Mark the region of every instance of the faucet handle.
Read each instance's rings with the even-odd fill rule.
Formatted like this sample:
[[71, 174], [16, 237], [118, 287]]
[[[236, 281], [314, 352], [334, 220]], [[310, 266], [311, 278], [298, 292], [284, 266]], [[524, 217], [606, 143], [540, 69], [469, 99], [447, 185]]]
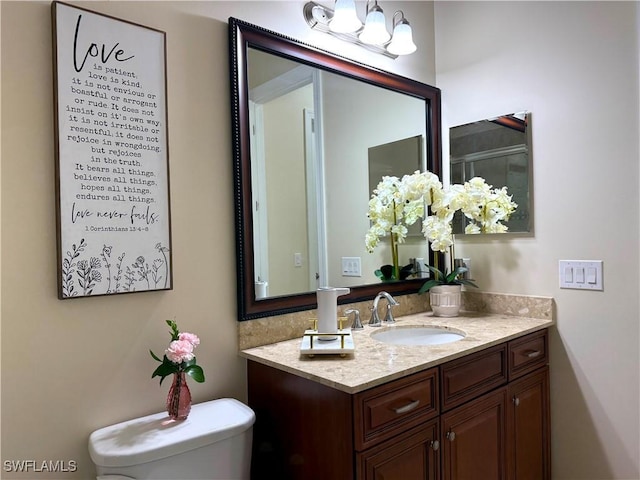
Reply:
[[364, 329], [363, 325], [361, 321], [360, 314], [359, 310], [355, 309], [349, 309], [344, 312], [346, 316], [352, 313], [354, 314], [354, 319], [352, 324], [351, 329]]
[[392, 308], [394, 305], [398, 305], [400, 304], [396, 302], [395, 304], [389, 303], [387, 305], [385, 319], [384, 317], [383, 323], [395, 323], [395, 320], [392, 313]]

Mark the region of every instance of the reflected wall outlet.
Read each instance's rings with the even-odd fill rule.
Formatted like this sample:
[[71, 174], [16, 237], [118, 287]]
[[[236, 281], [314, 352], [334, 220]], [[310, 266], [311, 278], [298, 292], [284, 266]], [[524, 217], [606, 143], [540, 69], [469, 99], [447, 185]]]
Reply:
[[342, 276], [358, 277], [362, 277], [361, 268], [361, 257], [341, 257], [342, 265]]
[[560, 288], [597, 290], [602, 291], [603, 287], [602, 261], [587, 261], [565, 260], [559, 260], [559, 272]]

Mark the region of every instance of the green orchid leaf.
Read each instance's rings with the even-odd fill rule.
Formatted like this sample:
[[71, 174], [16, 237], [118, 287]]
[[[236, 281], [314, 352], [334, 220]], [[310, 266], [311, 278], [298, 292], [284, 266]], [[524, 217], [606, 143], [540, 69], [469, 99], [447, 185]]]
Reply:
[[196, 365], [190, 365], [184, 370], [187, 375], [188, 375], [192, 378], [197, 382], [202, 383], [205, 381], [205, 378], [203, 370], [200, 366]]
[[434, 274], [435, 280], [440, 281], [439, 279], [444, 277], [445, 276], [443, 272], [437, 268], [430, 265], [425, 264], [425, 265], [428, 269], [430, 271]]
[[424, 283], [418, 292], [419, 294], [423, 294], [429, 290], [433, 287], [441, 284], [441, 282], [437, 280], [432, 279]]
[[469, 270], [465, 267], [457, 267], [456, 269], [446, 276], [446, 284], [458, 284], [458, 282], [457, 277], [461, 274], [462, 274]]
[[438, 285], [467, 285], [477, 288], [479, 287], [471, 280], [459, 278], [460, 275], [468, 271], [467, 267], [457, 267], [453, 272], [446, 274], [434, 267], [425, 264], [426, 267], [433, 273], [435, 278], [430, 280], [423, 284], [418, 293], [423, 293]]
[[460, 279], [457, 281], [461, 284], [471, 286], [477, 288], [479, 288], [477, 284], [475, 284], [472, 280], [466, 279]]

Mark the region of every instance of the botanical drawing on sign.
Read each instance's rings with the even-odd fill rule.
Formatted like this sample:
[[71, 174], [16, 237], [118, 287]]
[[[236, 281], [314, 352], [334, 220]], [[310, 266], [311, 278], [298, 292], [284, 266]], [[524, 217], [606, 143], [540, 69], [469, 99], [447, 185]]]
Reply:
[[[155, 248], [159, 255], [148, 262], [143, 255], [138, 255], [135, 261], [129, 265], [123, 265], [126, 255], [125, 251], [117, 258], [116, 273], [112, 275], [111, 253], [113, 247], [104, 244], [99, 257], [86, 255], [87, 244], [84, 238], [77, 244], [73, 244], [71, 250], [66, 252], [62, 267], [62, 285], [64, 297], [85, 296], [101, 293], [109, 294], [149, 290], [168, 287], [169, 268], [167, 256], [168, 248], [157, 242]], [[93, 292], [98, 284], [104, 285], [104, 292]], [[124, 282], [120, 283], [124, 276]]]
[[64, 259], [62, 263], [62, 287], [64, 297], [76, 296], [77, 292], [74, 289], [72, 277], [77, 263], [75, 260], [84, 250], [86, 246], [84, 238], [83, 240], [82, 238], [79, 245], [73, 244], [71, 252], [67, 251]]

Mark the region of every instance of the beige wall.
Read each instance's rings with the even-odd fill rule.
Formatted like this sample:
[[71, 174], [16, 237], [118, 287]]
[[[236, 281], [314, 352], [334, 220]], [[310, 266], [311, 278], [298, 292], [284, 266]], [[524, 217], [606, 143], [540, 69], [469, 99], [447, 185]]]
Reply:
[[[37, 478], [89, 478], [95, 473], [87, 453], [87, 437], [93, 429], [162, 409], [168, 385], [160, 386], [150, 377], [155, 365], [147, 350], [162, 350], [169, 338], [164, 319], [175, 318], [182, 329], [193, 331], [201, 336], [198, 359], [207, 377], [205, 384], [190, 383], [195, 402], [228, 395], [246, 401], [245, 362], [238, 357], [236, 344], [235, 265], [227, 31], [227, 17], [233, 16], [345, 55], [362, 62], [431, 84], [435, 81], [433, 38], [433, 5], [421, 2], [398, 2], [393, 5], [404, 10], [415, 28], [419, 54], [394, 61], [309, 30], [302, 16], [302, 2], [87, 2], [78, 5], [167, 31], [168, 96], [174, 284], [172, 291], [58, 301], [56, 295], [56, 266], [51, 21], [50, 2], [5, 2], [1, 2], [2, 120], [2, 332], [2, 460], [77, 460], [79, 469], [74, 475], [37, 473]], [[34, 478], [34, 472], [15, 477]], [[3, 471], [2, 479], [15, 476]]]
[[[501, 238], [476, 238], [456, 242], [458, 253], [471, 258], [474, 276], [483, 290], [552, 296], [556, 299], [558, 325], [551, 342], [551, 374], [553, 465], [553, 480], [640, 479], [639, 326], [639, 181], [638, 2], [438, 2], [435, 9], [436, 29], [437, 86], [443, 90], [443, 119], [446, 128], [505, 113], [531, 111], [535, 236], [505, 240]], [[599, 259], [604, 261], [604, 292], [559, 290], [558, 263], [558, 259]]]

